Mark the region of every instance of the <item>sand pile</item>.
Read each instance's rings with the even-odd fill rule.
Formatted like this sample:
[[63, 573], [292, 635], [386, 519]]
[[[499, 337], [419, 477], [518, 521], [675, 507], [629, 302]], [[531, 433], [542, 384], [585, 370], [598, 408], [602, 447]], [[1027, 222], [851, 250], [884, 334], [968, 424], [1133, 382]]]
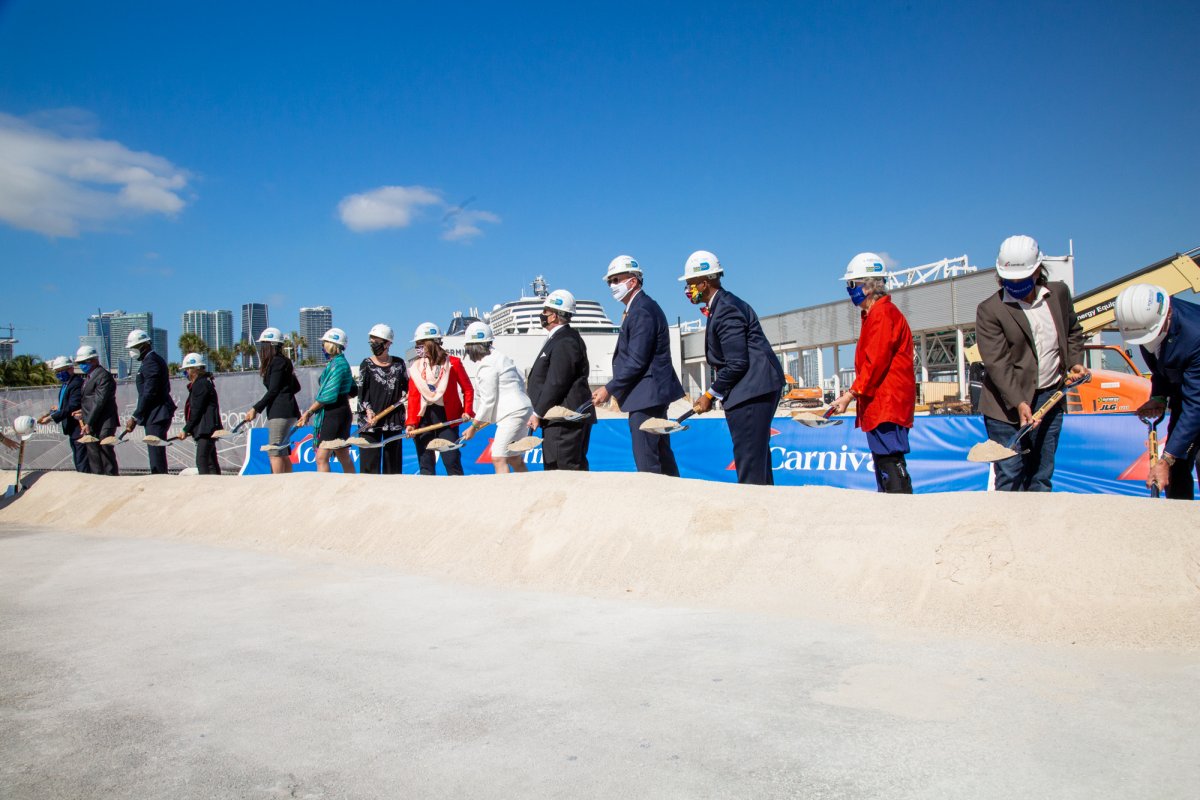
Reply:
[[910, 626], [958, 634], [1129, 648], [1200, 649], [1200, 521], [1194, 504], [1101, 496], [949, 494], [903, 497], [816, 487], [749, 487], [631, 474], [530, 473], [525, 475], [440, 478], [298, 474], [285, 477], [133, 477], [114, 479], [55, 472], [41, 477], [23, 497], [0, 510], [0, 527], [38, 525], [107, 535], [178, 538], [224, 546], [362, 560], [415, 573], [484, 584], [624, 597], [697, 607], [721, 607], [861, 623]]

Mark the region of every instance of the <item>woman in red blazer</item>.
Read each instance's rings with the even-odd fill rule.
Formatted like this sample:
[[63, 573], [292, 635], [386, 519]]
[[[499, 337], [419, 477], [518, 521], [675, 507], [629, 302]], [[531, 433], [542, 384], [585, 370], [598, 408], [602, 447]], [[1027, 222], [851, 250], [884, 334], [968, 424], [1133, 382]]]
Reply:
[[[441, 332], [435, 324], [426, 322], [417, 327], [413, 340], [417, 347], [419, 357], [410, 365], [406, 429], [410, 433], [413, 429], [473, 416], [473, 387], [460, 359], [447, 353], [442, 347]], [[414, 441], [421, 475], [436, 475], [436, 453], [427, 449], [429, 442], [436, 438], [458, 439], [459, 425], [452, 425], [437, 431], [416, 435]], [[463, 475], [460, 450], [442, 452], [442, 462], [448, 475]]]
[[856, 400], [856, 425], [865, 432], [872, 454], [879, 492], [911, 494], [913, 490], [905, 456], [910, 451], [908, 435], [913, 424], [916, 393], [913, 338], [908, 322], [887, 293], [887, 275], [881, 259], [873, 253], [861, 253], [851, 261], [844, 276], [851, 301], [862, 310], [863, 323], [855, 354], [856, 377], [853, 385], [834, 402], [835, 414], [844, 412], [852, 400]]

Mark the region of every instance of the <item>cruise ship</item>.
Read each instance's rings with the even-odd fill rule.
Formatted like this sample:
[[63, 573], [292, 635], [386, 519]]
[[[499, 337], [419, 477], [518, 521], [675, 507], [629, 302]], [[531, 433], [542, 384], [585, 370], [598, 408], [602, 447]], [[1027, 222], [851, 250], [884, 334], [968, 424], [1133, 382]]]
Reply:
[[[539, 275], [531, 282], [532, 296], [523, 294], [519, 299], [495, 305], [490, 312], [480, 314], [475, 308], [466, 313], [456, 312], [444, 330], [443, 343], [447, 351], [462, 358], [469, 375], [474, 378], [475, 365], [466, 358], [464, 349], [466, 328], [470, 323], [481, 320], [491, 325], [495, 336], [494, 348], [510, 357], [527, 376], [546, 339], [546, 332], [541, 326], [539, 316], [550, 287], [544, 276]], [[575, 314], [570, 325], [580, 333], [586, 345], [590, 366], [589, 384], [594, 387], [605, 385], [611, 378], [612, 359], [619, 331], [619, 324], [612, 321], [598, 301], [577, 298]], [[679, 337], [673, 327], [671, 339], [673, 360], [679, 364]]]

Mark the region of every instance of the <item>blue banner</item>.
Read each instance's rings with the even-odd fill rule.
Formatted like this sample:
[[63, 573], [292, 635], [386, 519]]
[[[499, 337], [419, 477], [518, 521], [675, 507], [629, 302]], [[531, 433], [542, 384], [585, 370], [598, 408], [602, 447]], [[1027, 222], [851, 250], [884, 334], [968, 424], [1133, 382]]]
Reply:
[[[1127, 414], [1067, 414], [1057, 451], [1054, 491], [1146, 496], [1146, 427], [1135, 416]], [[819, 485], [875, 491], [873, 461], [863, 433], [846, 417], [846, 424], [813, 429], [782, 417], [775, 420], [770, 445], [776, 485]], [[909, 465], [915, 492], [984, 491], [989, 488], [990, 466], [965, 460], [972, 445], [987, 439], [981, 416], [931, 416], [916, 418], [910, 437]], [[736, 481], [730, 440], [724, 418], [689, 420], [689, 429], [670, 436], [683, 477], [728, 482]], [[624, 419], [601, 419], [593, 429], [588, 456], [592, 471], [634, 471], [628, 426]], [[490, 439], [486, 428], [460, 451], [466, 474], [491, 474]], [[312, 428], [295, 431], [291, 459], [295, 471], [315, 471], [315, 454]], [[259, 448], [268, 441], [266, 428], [252, 428], [243, 474], [269, 474], [269, 458]], [[412, 442], [403, 442], [404, 474], [419, 473]], [[525, 461], [534, 471], [541, 468], [541, 449], [528, 451]], [[351, 448], [357, 464], [358, 448]], [[333, 470], [342, 471], [334, 458]]]

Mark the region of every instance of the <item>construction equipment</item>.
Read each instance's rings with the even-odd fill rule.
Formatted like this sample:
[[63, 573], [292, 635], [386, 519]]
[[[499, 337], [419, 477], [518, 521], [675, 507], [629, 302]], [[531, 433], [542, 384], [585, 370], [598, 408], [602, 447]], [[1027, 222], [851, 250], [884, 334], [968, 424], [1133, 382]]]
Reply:
[[821, 406], [824, 400], [824, 391], [819, 387], [808, 387], [801, 385], [792, 375], [785, 375], [785, 392], [780, 401], [780, 405], [786, 408], [817, 408]]

